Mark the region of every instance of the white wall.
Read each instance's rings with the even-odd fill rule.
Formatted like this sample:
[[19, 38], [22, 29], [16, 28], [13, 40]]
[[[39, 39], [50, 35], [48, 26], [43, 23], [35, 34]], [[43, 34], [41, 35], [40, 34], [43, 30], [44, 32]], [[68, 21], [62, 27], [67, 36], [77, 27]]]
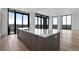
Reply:
[[30, 31], [35, 32], [35, 13], [31, 12], [30, 15], [30, 19], [29, 30], [32, 30]]
[[60, 16], [58, 16], [58, 31], [62, 30], [62, 17]]
[[2, 20], [2, 35], [1, 33], [2, 36], [7, 35], [8, 35], [8, 22], [7, 24], [8, 20], [7, 22], [8, 17], [7, 19], [8, 15], [7, 17], [8, 13], [8, 12], [7, 8], [2, 8], [2, 18], [1, 16]]
[[1, 36], [1, 8], [0, 10], [0, 38]]
[[52, 23], [53, 25], [52, 20], [52, 16], [49, 16], [49, 29], [52, 29]]
[[79, 14], [72, 14], [72, 30], [79, 30]]

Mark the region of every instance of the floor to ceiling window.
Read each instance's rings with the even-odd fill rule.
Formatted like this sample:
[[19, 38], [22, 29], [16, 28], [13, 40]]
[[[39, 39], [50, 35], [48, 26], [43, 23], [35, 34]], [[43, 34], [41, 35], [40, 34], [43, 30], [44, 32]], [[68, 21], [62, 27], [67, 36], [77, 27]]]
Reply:
[[37, 28], [42, 29], [43, 27], [43, 18], [39, 17], [35, 17], [35, 28]]
[[72, 30], [71, 29], [71, 15], [66, 15], [62, 17], [62, 21], [63, 19], [62, 24], [62, 29]]
[[44, 15], [36, 14], [35, 19], [35, 28], [43, 29], [47, 29], [49, 24], [49, 18], [48, 17]]
[[16, 32], [17, 34], [17, 29], [20, 28], [22, 28], [22, 14], [16, 13]]
[[38, 20], [38, 28], [41, 28], [41, 18], [40, 17], [36, 17], [38, 18], [37, 22]]
[[12, 11], [10, 10], [8, 11], [9, 15], [9, 19], [8, 30], [8, 34], [16, 34], [17, 33], [17, 29], [20, 28], [28, 28], [29, 26], [29, 14], [24, 13], [20, 12]]
[[52, 19], [52, 24], [53, 22], [52, 27], [53, 29], [57, 29], [58, 23], [58, 17], [56, 16], [55, 15]]
[[42, 17], [41, 20], [41, 25], [43, 29], [43, 25], [44, 21]]
[[29, 21], [28, 23], [29, 19], [28, 21], [28, 15], [23, 15], [23, 27], [28, 27], [29, 25]]
[[14, 34], [14, 12], [9, 12], [9, 23], [8, 32], [10, 32], [10, 34]]

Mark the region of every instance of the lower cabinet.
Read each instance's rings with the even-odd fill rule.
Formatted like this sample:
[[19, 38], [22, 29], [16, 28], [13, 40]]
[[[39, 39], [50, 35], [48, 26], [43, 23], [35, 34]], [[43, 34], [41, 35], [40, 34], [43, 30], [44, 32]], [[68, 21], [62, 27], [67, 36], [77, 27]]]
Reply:
[[53, 44], [55, 44], [54, 48], [56, 49], [54, 50], [58, 50], [56, 51], [60, 50], [60, 33], [56, 33], [58, 34], [53, 35], [53, 42], [54, 40]]
[[51, 36], [45, 39], [45, 50], [48, 51], [54, 50], [54, 47], [53, 42], [54, 42], [52, 38], [52, 36]]
[[58, 38], [59, 36], [59, 34], [55, 35], [53, 35], [45, 39], [45, 50], [48, 51], [59, 51], [60, 49], [60, 39]]
[[45, 50], [44, 45], [45, 47], [44, 38], [43, 37], [37, 36], [36, 37], [36, 44], [37, 42], [36, 46], [37, 44], [36, 50], [39, 51], [44, 51]]
[[17, 35], [18, 38], [27, 46], [33, 51], [59, 51], [60, 49], [60, 33], [57, 33], [45, 38], [46, 37], [42, 37], [28, 32], [18, 30], [20, 31], [18, 31], [19, 33]]
[[32, 51], [36, 51], [37, 49], [37, 41], [35, 36], [33, 39], [32, 37], [32, 44], [31, 42], [32, 46]]

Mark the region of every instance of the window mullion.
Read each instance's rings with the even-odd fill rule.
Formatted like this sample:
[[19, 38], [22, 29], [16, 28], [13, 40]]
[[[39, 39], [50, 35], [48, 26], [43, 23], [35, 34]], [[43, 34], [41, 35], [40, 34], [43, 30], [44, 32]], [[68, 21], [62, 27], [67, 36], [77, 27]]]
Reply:
[[22, 15], [22, 29], [23, 27], [23, 13]]

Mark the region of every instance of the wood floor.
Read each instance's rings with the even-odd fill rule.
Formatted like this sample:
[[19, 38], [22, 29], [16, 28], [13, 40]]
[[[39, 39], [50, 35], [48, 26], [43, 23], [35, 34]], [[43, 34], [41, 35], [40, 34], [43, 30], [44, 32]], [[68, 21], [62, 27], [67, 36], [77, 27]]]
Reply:
[[60, 45], [60, 50], [63, 51], [79, 51], [79, 31], [73, 31], [67, 30], [63, 30], [62, 32], [61, 30], [61, 34]]
[[[79, 31], [74, 31], [66, 30], [62, 30], [61, 32], [60, 45], [60, 50], [63, 51], [79, 51]], [[0, 38], [0, 51], [29, 51], [29, 50], [18, 38], [17, 40], [17, 35], [8, 35], [10, 36], [5, 36]]]
[[17, 35], [10, 35], [8, 36], [2, 37], [0, 40], [0, 51], [29, 51], [29, 50], [18, 38], [17, 40]]

